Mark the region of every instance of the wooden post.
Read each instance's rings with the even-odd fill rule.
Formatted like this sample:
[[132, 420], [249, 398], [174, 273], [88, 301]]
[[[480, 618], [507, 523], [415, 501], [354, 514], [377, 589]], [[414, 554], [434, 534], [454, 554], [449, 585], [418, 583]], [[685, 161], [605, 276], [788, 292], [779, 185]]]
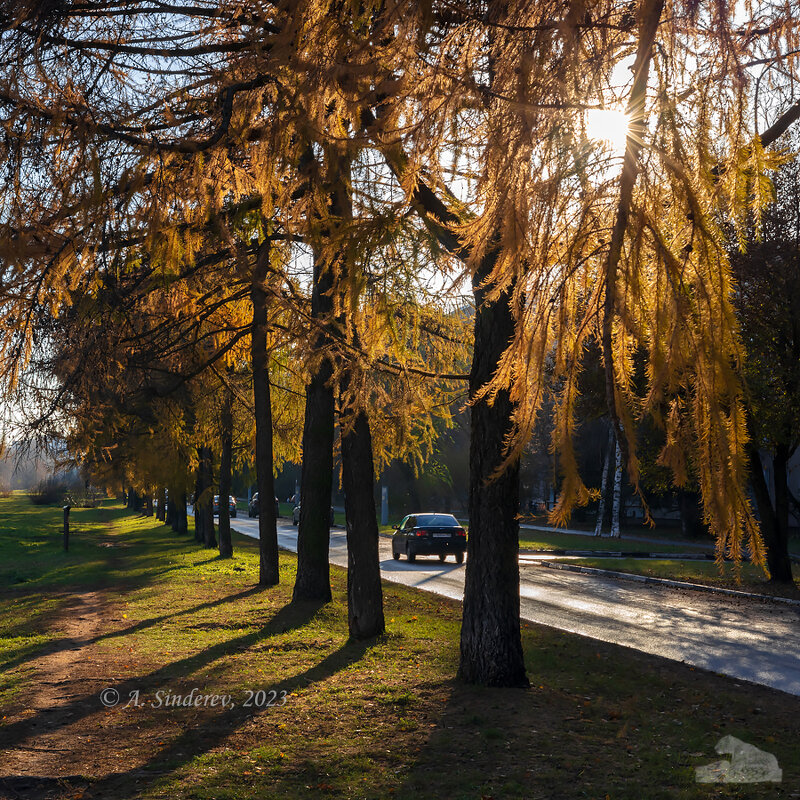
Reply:
[[69, 519], [70, 505], [65, 505], [63, 508], [63, 548], [65, 552], [69, 550]]

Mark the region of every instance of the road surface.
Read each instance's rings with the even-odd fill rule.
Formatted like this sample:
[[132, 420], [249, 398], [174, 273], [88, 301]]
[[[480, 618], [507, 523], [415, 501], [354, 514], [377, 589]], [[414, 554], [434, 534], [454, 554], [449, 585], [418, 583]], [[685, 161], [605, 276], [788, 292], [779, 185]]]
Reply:
[[[800, 608], [772, 603], [658, 586], [542, 568], [529, 559], [521, 559], [521, 612], [523, 619], [679, 661], [736, 678], [747, 680], [800, 696]], [[459, 600], [463, 597], [464, 566], [456, 565], [451, 557], [443, 564], [436, 557], [418, 558], [415, 564], [392, 560], [390, 539], [382, 537], [379, 545], [383, 578]], [[331, 531], [330, 562], [347, 567], [346, 538], [343, 531]], [[278, 525], [279, 546], [296, 552], [297, 530], [289, 523]], [[257, 539], [257, 519], [232, 519], [233, 529]]]

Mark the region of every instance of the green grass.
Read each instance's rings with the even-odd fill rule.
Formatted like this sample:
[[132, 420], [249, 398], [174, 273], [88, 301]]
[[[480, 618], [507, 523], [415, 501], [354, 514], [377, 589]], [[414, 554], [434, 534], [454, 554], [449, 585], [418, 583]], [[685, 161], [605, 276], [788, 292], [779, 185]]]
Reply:
[[[737, 583], [737, 570], [733, 564], [727, 563], [720, 567], [712, 561], [644, 559], [632, 558], [576, 558], [564, 562], [570, 564], [647, 576], [685, 581], [769, 594], [778, 593], [800, 599], [800, 591], [789, 587], [782, 591], [769, 583], [766, 576], [761, 568], [751, 564], [742, 564], [740, 570], [740, 582]], [[793, 572], [796, 582], [800, 580], [800, 566], [793, 564]]]
[[[60, 726], [70, 742], [85, 742], [71, 757], [69, 774], [86, 776], [82, 786], [63, 780], [54, 796], [75, 797], [84, 786], [92, 797], [240, 800], [247, 798], [464, 798], [614, 798], [618, 800], [726, 797], [790, 797], [799, 790], [800, 756], [795, 740], [798, 699], [618, 647], [533, 625], [523, 628], [523, 645], [532, 687], [528, 690], [500, 690], [465, 685], [456, 680], [461, 609], [457, 603], [401, 586], [384, 584], [387, 634], [363, 644], [347, 641], [346, 572], [332, 567], [334, 601], [324, 605], [290, 603], [296, 560], [291, 554], [281, 554], [281, 584], [265, 591], [257, 588], [257, 542], [234, 535], [235, 557], [226, 561], [154, 521], [107, 507], [75, 520], [85, 524], [81, 547], [61, 556], [53, 529], [59, 512], [23, 507], [15, 497], [0, 504], [0, 554], [12, 553], [28, 579], [0, 591], [1, 666], [29, 661], [63, 634], [63, 615], [74, 591], [101, 590], [106, 600], [103, 629], [83, 650], [66, 689], [69, 705]], [[717, 760], [713, 744], [727, 732], [775, 753], [786, 774], [782, 786], [707, 788], [694, 784], [693, 766]], [[235, 709], [154, 708], [148, 705], [103, 711], [96, 694], [103, 685], [117, 686], [125, 699], [134, 690], [151, 703], [159, 691], [186, 694], [193, 689], [232, 696]], [[38, 689], [34, 677], [22, 672], [9, 696], [0, 695], [0, 748], [34, 720], [24, 709]], [[284, 705], [244, 708], [249, 691], [287, 699]], [[3, 528], [7, 510], [19, 516], [13, 532]], [[23, 544], [44, 536], [38, 549]], [[31, 530], [24, 523], [30, 508]]]
[[692, 542], [680, 541], [674, 544], [662, 544], [654, 542], [620, 539], [606, 537], [584, 536], [577, 534], [562, 533], [557, 531], [550, 532], [538, 531], [522, 528], [520, 532], [520, 548], [532, 550], [596, 550], [613, 551], [681, 553], [708, 552], [703, 546], [711, 542]]

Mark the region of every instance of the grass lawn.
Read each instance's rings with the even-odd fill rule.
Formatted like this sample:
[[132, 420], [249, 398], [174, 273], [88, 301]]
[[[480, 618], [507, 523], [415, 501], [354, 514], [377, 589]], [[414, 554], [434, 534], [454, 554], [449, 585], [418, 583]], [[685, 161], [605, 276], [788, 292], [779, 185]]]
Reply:
[[551, 550], [555, 549], [572, 550], [597, 550], [612, 551], [680, 553], [707, 552], [707, 542], [689, 542], [682, 540], [672, 544], [666, 544], [606, 537], [584, 536], [577, 534], [562, 533], [557, 531], [549, 532], [521, 528], [520, 533], [520, 550]]
[[[17, 496], [0, 500], [0, 654], [3, 692], [0, 696], [0, 797], [51, 798], [158, 798], [229, 800], [249, 798], [570, 798], [791, 798], [800, 793], [800, 749], [795, 745], [799, 699], [615, 646], [532, 625], [522, 629], [531, 689], [503, 690], [467, 686], [454, 679], [458, 660], [459, 604], [414, 590], [384, 583], [387, 633], [373, 642], [347, 642], [344, 570], [332, 568], [334, 601], [326, 605], [290, 603], [296, 558], [283, 553], [279, 587], [257, 589], [257, 543], [235, 534], [235, 558], [225, 561], [149, 518], [130, 516], [117, 506], [73, 511], [75, 533], [70, 554], [60, 552], [59, 509], [39, 509]], [[728, 733], [776, 754], [785, 775], [781, 785], [712, 788], [695, 784], [693, 767], [715, 761], [714, 744]], [[224, 707], [167, 705], [167, 697], [229, 697]], [[108, 687], [118, 690], [121, 702], [105, 709], [99, 695]]]
[[[567, 563], [602, 569], [705, 584], [765, 594], [775, 594], [800, 600], [800, 590], [787, 586], [774, 585], [769, 582], [760, 568], [750, 564], [741, 565], [740, 583], [737, 583], [736, 568], [731, 564], [726, 563], [721, 569], [712, 561], [643, 559], [637, 558], [580, 558], [570, 559]], [[793, 570], [795, 581], [800, 581], [800, 566], [795, 564]]]

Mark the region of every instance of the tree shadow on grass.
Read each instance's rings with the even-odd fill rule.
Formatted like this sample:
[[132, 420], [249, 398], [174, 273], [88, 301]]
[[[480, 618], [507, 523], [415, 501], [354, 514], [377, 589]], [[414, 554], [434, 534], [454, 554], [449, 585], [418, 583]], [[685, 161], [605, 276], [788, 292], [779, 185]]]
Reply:
[[458, 680], [452, 680], [448, 700], [443, 704], [438, 718], [414, 756], [392, 796], [404, 800], [447, 797], [489, 797], [506, 798], [563, 797], [556, 791], [547, 796], [532, 790], [530, 775], [541, 764], [542, 743], [530, 751], [527, 744], [535, 740], [535, 731], [531, 734], [532, 723], [538, 727], [547, 725], [547, 714], [534, 692], [528, 689], [499, 689], [468, 685]]
[[[186, 609], [140, 621], [130, 626], [79, 641], [71, 637], [65, 637], [42, 644], [22, 645], [16, 655], [3, 661], [3, 669], [10, 669], [36, 658], [54, 654], [63, 650], [92, 645], [99, 642], [134, 634], [179, 617], [210, 609], [260, 593], [264, 589], [255, 586], [234, 594], [211, 601], [205, 602]], [[61, 607], [52, 615], [54, 619], [62, 618], [68, 607]]]
[[[296, 608], [290, 604], [281, 608], [262, 629], [218, 643], [195, 654], [163, 666], [146, 675], [132, 677], [114, 686], [119, 695], [121, 706], [136, 690], [144, 694], [151, 690], [161, 687], [166, 680], [182, 679], [213, 663], [222, 657], [240, 653], [273, 636], [302, 627], [310, 621], [323, 604], [317, 602], [298, 604]], [[82, 696], [46, 715], [48, 725], [47, 730], [51, 733], [61, 727], [69, 725], [102, 709], [99, 695], [93, 692]], [[0, 727], [0, 749], [10, 749], [39, 731], [35, 730], [43, 723], [43, 715], [41, 711], [31, 717]]]
[[[90, 786], [84, 797], [101, 799], [113, 797], [117, 800], [126, 800], [137, 797], [155, 782], [176, 771], [199, 756], [212, 750], [251, 719], [262, 713], [261, 709], [249, 708], [239, 705], [231, 710], [223, 712], [199, 726], [187, 729], [145, 764], [127, 772], [112, 774]], [[317, 664], [297, 675], [265, 688], [265, 693], [275, 692], [279, 694], [284, 691], [288, 694], [326, 680], [361, 659], [374, 643], [370, 641], [348, 641]]]
[[[259, 707], [245, 707], [240, 701], [236, 706], [213, 714], [198, 725], [183, 725], [184, 730], [143, 764], [138, 764], [129, 770], [110, 774], [101, 780], [89, 782], [83, 777], [61, 778], [12, 776], [0, 777], [0, 798], [5, 790], [12, 799], [22, 795], [28, 800], [39, 800], [74, 796], [76, 789], [86, 798], [128, 800], [139, 796], [156, 782], [177, 771], [197, 757], [210, 751], [252, 719], [265, 712]], [[285, 605], [261, 630], [207, 649], [191, 657], [174, 662], [146, 676], [129, 680], [115, 687], [125, 701], [130, 691], [141, 689], [143, 695], [168, 677], [187, 676], [231, 651], [243, 651], [271, 636], [301, 628], [310, 621], [324, 603], [311, 602]], [[302, 672], [262, 688], [265, 695], [284, 696], [326, 680], [360, 660], [374, 644], [375, 640], [348, 641], [317, 663]], [[73, 724], [77, 716], [86, 716], [99, 710], [100, 702], [96, 695], [87, 695], [71, 704], [62, 724]], [[1, 746], [9, 747], [8, 733], [26, 736], [22, 725], [13, 725], [2, 732]]]

